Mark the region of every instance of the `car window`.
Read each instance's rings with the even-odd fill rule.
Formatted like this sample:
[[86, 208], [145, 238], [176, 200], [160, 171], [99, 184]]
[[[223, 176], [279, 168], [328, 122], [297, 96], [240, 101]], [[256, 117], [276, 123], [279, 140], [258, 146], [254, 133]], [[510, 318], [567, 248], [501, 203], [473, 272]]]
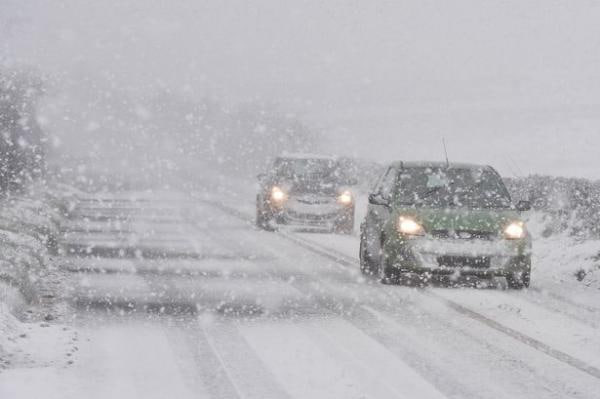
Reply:
[[464, 207], [477, 209], [486, 208], [508, 208], [511, 204], [510, 196], [500, 177], [492, 170], [488, 168], [465, 168], [416, 167], [404, 169], [399, 175], [396, 187], [396, 198], [405, 203], [435, 207]]
[[344, 172], [337, 161], [329, 159], [315, 159], [311, 158], [293, 159], [286, 159], [282, 158], [277, 160], [274, 166], [276, 176], [280, 178], [291, 180], [311, 180], [340, 181], [347, 180]]
[[391, 198], [392, 192], [393, 192], [396, 178], [396, 169], [393, 167], [389, 167], [388, 169], [381, 178], [374, 192], [380, 195], [385, 198]]

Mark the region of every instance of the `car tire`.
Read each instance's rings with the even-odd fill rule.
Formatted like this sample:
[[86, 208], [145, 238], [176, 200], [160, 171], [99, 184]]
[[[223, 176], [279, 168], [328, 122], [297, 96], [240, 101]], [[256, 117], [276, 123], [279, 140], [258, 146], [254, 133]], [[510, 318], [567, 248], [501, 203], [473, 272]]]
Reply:
[[338, 226], [335, 228], [335, 232], [339, 234], [350, 235], [352, 235], [354, 231], [354, 226], [349, 223], [345, 223], [345, 224]]
[[521, 289], [528, 288], [530, 284], [530, 270], [516, 273], [512, 273], [506, 276], [507, 285], [509, 289]]
[[423, 275], [415, 275], [414, 273], [406, 272], [393, 268], [385, 267], [380, 268], [380, 279], [382, 284], [389, 285], [397, 285], [411, 287], [417, 287], [421, 288], [428, 285], [429, 279]]
[[368, 257], [366, 253], [366, 245], [365, 241], [366, 239], [362, 234], [359, 247], [359, 252], [360, 270], [363, 275], [371, 276], [375, 275], [376, 271], [376, 267], [373, 263]]
[[396, 271], [396, 273], [390, 268], [385, 265], [384, 255], [381, 258], [381, 263], [378, 271], [379, 275], [380, 282], [385, 285], [396, 285], [400, 282], [400, 277]]
[[272, 231], [273, 230], [270, 225], [270, 223], [272, 219], [267, 212], [265, 212], [257, 203], [256, 212], [256, 225], [259, 229], [268, 231]]
[[334, 229], [336, 233], [341, 234], [349, 235], [353, 234], [354, 230], [354, 218], [353, 214], [349, 218], [345, 219], [340, 222], [336, 224]]
[[387, 267], [386, 263], [385, 254], [383, 251], [384, 245], [384, 238], [382, 235], [381, 240], [381, 249], [382, 253], [379, 259], [379, 263], [377, 271], [380, 282], [385, 285], [396, 285], [398, 282], [398, 276], [394, 272], [392, 268]]
[[393, 273], [389, 268], [382, 268], [380, 271], [380, 282], [385, 285], [397, 285], [401, 284], [403, 280], [402, 280], [401, 276], [397, 273]]

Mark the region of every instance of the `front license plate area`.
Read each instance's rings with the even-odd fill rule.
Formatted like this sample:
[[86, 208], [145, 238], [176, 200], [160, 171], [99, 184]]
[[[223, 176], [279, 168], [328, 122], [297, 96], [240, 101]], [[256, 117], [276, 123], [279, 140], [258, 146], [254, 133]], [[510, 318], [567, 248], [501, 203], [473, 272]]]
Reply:
[[458, 267], [481, 268], [490, 268], [490, 257], [482, 256], [473, 257], [465, 256], [439, 256], [437, 259], [438, 265], [441, 267]]

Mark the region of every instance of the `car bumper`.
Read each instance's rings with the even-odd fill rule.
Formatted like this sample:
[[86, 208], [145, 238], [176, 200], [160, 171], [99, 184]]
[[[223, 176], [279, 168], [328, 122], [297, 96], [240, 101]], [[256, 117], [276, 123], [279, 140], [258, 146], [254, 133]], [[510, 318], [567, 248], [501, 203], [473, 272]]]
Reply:
[[448, 240], [424, 238], [402, 240], [391, 248], [386, 248], [384, 252], [386, 256], [385, 260], [386, 266], [404, 272], [448, 276], [455, 275], [486, 277], [503, 277], [512, 273], [527, 271], [530, 267], [530, 256], [531, 250], [530, 243], [525, 240], [464, 240], [460, 239]]
[[333, 227], [340, 224], [353, 221], [354, 213], [354, 206], [349, 206], [335, 205], [333, 206], [296, 206], [284, 207], [275, 211], [276, 221], [281, 224], [315, 227]]
[[482, 278], [505, 277], [516, 272], [523, 272], [528, 269], [524, 267], [518, 267], [513, 269], [505, 268], [493, 268], [485, 269], [450, 267], [429, 267], [412, 266], [408, 267], [403, 267], [397, 268], [397, 271], [404, 273], [412, 273], [422, 275], [455, 277], [470, 276]]

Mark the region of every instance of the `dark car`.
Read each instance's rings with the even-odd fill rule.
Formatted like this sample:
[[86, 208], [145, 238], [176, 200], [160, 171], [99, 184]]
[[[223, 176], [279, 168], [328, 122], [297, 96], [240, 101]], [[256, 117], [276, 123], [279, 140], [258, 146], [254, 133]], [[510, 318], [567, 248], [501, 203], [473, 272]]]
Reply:
[[490, 166], [436, 163], [407, 163], [399, 162], [389, 166], [377, 183], [369, 199], [367, 216], [361, 226], [360, 261], [362, 273], [378, 275], [385, 282], [425, 283], [433, 277], [442, 277], [457, 281], [464, 277], [475, 279], [497, 277], [505, 277], [510, 288], [521, 288], [529, 286], [531, 267], [531, 239], [519, 211], [529, 210], [530, 203], [524, 200], [515, 206], [499, 174]]
[[356, 183], [355, 179], [346, 175], [344, 168], [336, 158], [311, 155], [292, 155], [277, 157], [266, 174], [259, 175], [260, 188], [256, 198], [256, 224], [260, 228], [269, 230], [280, 224], [320, 228], [346, 234], [352, 233], [354, 226], [354, 219], [355, 201], [351, 186]]

